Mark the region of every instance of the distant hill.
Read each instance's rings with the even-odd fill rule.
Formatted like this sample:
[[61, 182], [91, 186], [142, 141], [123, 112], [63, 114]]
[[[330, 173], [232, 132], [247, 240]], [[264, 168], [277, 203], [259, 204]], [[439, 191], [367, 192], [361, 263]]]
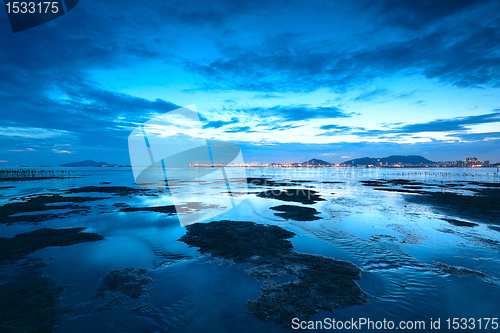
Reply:
[[313, 159], [306, 161], [300, 164], [305, 165], [312, 165], [316, 166], [321, 165], [331, 165], [332, 163], [324, 161], [325, 160], [315, 159], [313, 157]]
[[83, 161], [75, 162], [64, 164], [62, 164], [61, 167], [100, 167], [107, 166], [114, 167], [119, 165], [114, 165], [104, 162], [98, 162], [91, 160], [87, 160]]
[[381, 158], [373, 158], [367, 157], [349, 160], [342, 163], [343, 164], [355, 166], [358, 165], [377, 165], [381, 162], [384, 166], [386, 163], [390, 165], [399, 163], [404, 164], [420, 165], [421, 164], [434, 164], [435, 162], [429, 160], [421, 156], [415, 155], [408, 155], [404, 156], [400, 155], [392, 155], [392, 156]]

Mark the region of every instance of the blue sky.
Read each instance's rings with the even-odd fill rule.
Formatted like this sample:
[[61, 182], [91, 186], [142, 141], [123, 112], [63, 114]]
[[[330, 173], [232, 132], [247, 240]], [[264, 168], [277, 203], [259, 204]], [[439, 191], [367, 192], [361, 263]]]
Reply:
[[298, 162], [318, 157], [333, 163], [366, 156], [381, 157], [393, 154], [418, 154], [433, 160], [455, 160], [474, 155], [482, 160], [500, 161], [500, 1], [443, 0], [399, 1], [395, 0], [365, 1], [242, 1], [228, 0], [200, 1], [100, 1], [82, 0], [73, 10], [51, 22], [22, 32], [12, 33], [6, 13], [0, 15], [0, 165], [54, 165], [88, 159], [129, 165], [127, 137], [136, 126], [158, 115], [182, 106], [196, 104], [208, 139], [231, 141], [240, 144], [246, 162]]

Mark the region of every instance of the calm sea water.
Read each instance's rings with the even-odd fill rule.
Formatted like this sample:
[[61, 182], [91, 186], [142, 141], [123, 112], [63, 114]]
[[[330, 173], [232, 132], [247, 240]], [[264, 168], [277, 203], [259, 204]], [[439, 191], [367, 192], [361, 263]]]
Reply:
[[[400, 193], [382, 192], [360, 184], [359, 180], [378, 179], [409, 179], [434, 184], [452, 181], [500, 182], [495, 168], [426, 168], [422, 169], [346, 168], [247, 168], [247, 177], [265, 177], [278, 181], [308, 180], [301, 185], [318, 191], [325, 200], [309, 206], [316, 208], [323, 219], [312, 222], [285, 221], [268, 208], [284, 203], [276, 200], [257, 197], [254, 193], [261, 191], [263, 187], [249, 186], [249, 193], [237, 207], [222, 213], [211, 211], [204, 222], [222, 220], [249, 221], [278, 225], [297, 234], [292, 240], [297, 252], [317, 254], [354, 263], [363, 270], [359, 286], [370, 295], [370, 304], [341, 309], [333, 313], [321, 311], [311, 319], [320, 320], [328, 317], [343, 320], [366, 318], [373, 320], [412, 321], [422, 320], [426, 322], [426, 331], [430, 331], [429, 321], [441, 318], [442, 331], [447, 318], [483, 318], [500, 317], [500, 261], [499, 246], [492, 246], [482, 240], [500, 241], [500, 233], [483, 225], [472, 228], [454, 226], [443, 220], [444, 216], [429, 206], [408, 203]], [[87, 227], [87, 231], [104, 235], [106, 240], [63, 247], [50, 247], [32, 253], [29, 257], [42, 257], [46, 263], [45, 275], [55, 278], [66, 286], [62, 300], [71, 307], [59, 332], [281, 332], [292, 331], [272, 323], [264, 323], [245, 312], [245, 301], [259, 297], [261, 283], [244, 272], [245, 265], [232, 265], [200, 256], [196, 250], [177, 240], [186, 232], [176, 217], [154, 212], [118, 212], [112, 204], [123, 203], [133, 206], [156, 206], [172, 204], [170, 196], [114, 196], [110, 194], [78, 194], [107, 197], [91, 203], [91, 210], [85, 215], [76, 214], [35, 224], [0, 225], [0, 236], [7, 237], [45, 227], [52, 228]], [[74, 187], [99, 186], [134, 186], [134, 179], [130, 168], [65, 168], [81, 178], [1, 183], [16, 188], [0, 190], [0, 204], [14, 198], [41, 193], [53, 193]], [[97, 311], [90, 299], [98, 290], [100, 279], [110, 271], [128, 267], [142, 267], [150, 269], [148, 275], [154, 280], [148, 285], [152, 290], [143, 311], [132, 311], [133, 305], [126, 302], [108, 311]], [[442, 273], [434, 268], [434, 261], [484, 272], [489, 278], [460, 277]], [[203, 193], [192, 193], [193, 202], [215, 203], [224, 199], [225, 184], [210, 184]], [[392, 236], [399, 241], [373, 240], [378, 235]]]

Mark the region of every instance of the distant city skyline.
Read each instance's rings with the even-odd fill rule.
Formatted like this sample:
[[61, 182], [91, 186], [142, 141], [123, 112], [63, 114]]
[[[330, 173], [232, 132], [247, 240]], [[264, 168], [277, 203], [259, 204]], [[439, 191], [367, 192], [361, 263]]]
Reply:
[[432, 160], [450, 161], [472, 156], [495, 163], [500, 161], [500, 1], [364, 1], [259, 1], [217, 0], [208, 2], [176, 1], [150, 1], [143, 3], [126, 0], [102, 2], [87, 0], [54, 21], [14, 34], [5, 14], [0, 22], [0, 165], [56, 165], [89, 159], [119, 164], [130, 164], [127, 137], [135, 127], [158, 115], [187, 105], [196, 104], [207, 140], [229, 141], [240, 145], [245, 163], [297, 162], [319, 157], [333, 163], [367, 156], [420, 155]]
[[[429, 163], [407, 163], [403, 162], [393, 163], [379, 161], [389, 158], [398, 156], [376, 157], [365, 156], [367, 157], [357, 158], [360, 160], [367, 158], [377, 160], [377, 162], [354, 164], [356, 166], [372, 166], [376, 167], [380, 166], [385, 167], [411, 166], [456, 167], [496, 167], [500, 166], [500, 161], [488, 161], [490, 160], [481, 161], [475, 157], [467, 157], [463, 159], [448, 161], [429, 161]], [[292, 161], [267, 163], [251, 162], [247, 162], [236, 165], [232, 162], [226, 166], [300, 166], [322, 165], [331, 166], [348, 166], [348, 162], [353, 160], [346, 160], [342, 162], [336, 163], [324, 160], [314, 158], [303, 162]], [[10, 165], [10, 167], [59, 167], [130, 167], [132, 164], [119, 164], [102, 161], [98, 162], [91, 160], [75, 161], [59, 165]], [[187, 165], [193, 167], [214, 166], [223, 166], [218, 164], [190, 163]], [[9, 167], [6, 163], [0, 167]]]

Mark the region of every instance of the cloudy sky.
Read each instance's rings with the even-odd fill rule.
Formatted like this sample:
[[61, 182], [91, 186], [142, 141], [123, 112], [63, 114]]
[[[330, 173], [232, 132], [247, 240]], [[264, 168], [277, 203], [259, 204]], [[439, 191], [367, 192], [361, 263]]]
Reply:
[[357, 1], [234, 0], [104, 1], [82, 0], [73, 10], [51, 22], [22, 32], [12, 33], [5, 10], [0, 16], [0, 165], [52, 165], [88, 159], [129, 165], [127, 138], [134, 128], [151, 118], [182, 106], [196, 104], [207, 139], [231, 141], [240, 144], [246, 162], [298, 162], [317, 157], [333, 163], [365, 156], [381, 157], [393, 154], [418, 154], [433, 160], [458, 160], [470, 156], [500, 162], [500, 2], [483, 0]]

